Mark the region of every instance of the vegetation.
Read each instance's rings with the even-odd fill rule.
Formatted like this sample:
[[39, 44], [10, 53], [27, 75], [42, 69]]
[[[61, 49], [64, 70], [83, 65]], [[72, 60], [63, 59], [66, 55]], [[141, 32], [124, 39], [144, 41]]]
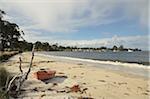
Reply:
[[9, 73], [6, 71], [4, 67], [1, 67], [0, 70], [0, 89], [1, 87], [0, 92], [0, 99], [8, 99], [9, 97], [9, 95], [3, 91], [6, 90], [3, 88], [5, 88], [8, 77], [11, 78]]
[[123, 47], [125, 46], [121, 45], [118, 47], [114, 45], [112, 48], [108, 48], [103, 46], [98, 48], [86, 47], [81, 47], [83, 48], [79, 47], [75, 47], [77, 46], [73, 47], [69, 46], [65, 47], [66, 46], [59, 46], [56, 42], [56, 44], [51, 45], [47, 42], [43, 42], [37, 41], [35, 44], [36, 48], [35, 46], [36, 51], [108, 51], [108, 50], [112, 51], [116, 50], [117, 51], [126, 51], [131, 50], [136, 51], [140, 51], [142, 50], [135, 48], [136, 49], [126, 48]]
[[5, 86], [7, 77], [9, 76], [9, 73], [4, 69], [6, 68], [2, 67], [0, 69], [0, 79], [1, 77], [0, 82], [0, 86], [1, 88]]
[[5, 48], [9, 49], [8, 48], [12, 50], [17, 50], [15, 49], [19, 48], [19, 40], [24, 38], [21, 36], [24, 34], [22, 30], [20, 30], [19, 26], [17, 24], [9, 22], [10, 21], [3, 20], [3, 15], [5, 15], [5, 12], [1, 10], [0, 11], [0, 49], [2, 52]]
[[10, 58], [10, 57], [19, 53], [18, 51], [14, 51], [10, 52], [2, 52], [4, 53], [0, 52], [1, 53], [0, 56], [0, 62], [2, 62]]

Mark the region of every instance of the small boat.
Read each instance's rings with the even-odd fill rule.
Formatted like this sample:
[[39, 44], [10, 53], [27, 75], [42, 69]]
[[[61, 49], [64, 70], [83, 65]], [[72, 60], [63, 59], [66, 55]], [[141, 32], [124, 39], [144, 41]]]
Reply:
[[56, 73], [56, 71], [52, 70], [41, 70], [34, 73], [35, 78], [37, 78], [39, 80], [45, 80], [50, 79], [54, 77]]
[[132, 52], [134, 51], [129, 49], [128, 52]]
[[113, 50], [113, 52], [120, 52], [117, 50]]

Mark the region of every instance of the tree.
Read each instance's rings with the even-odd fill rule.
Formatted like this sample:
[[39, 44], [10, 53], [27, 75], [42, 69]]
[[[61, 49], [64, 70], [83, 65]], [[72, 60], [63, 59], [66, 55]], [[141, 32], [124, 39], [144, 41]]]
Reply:
[[31, 43], [29, 43], [25, 41], [19, 41], [19, 44], [18, 45], [21, 51], [31, 51], [32, 49], [33, 44]]
[[49, 43], [45, 42], [43, 43], [42, 44], [42, 50], [47, 51], [49, 51]]
[[125, 50], [124, 49], [123, 45], [120, 45], [120, 47], [118, 49], [121, 51]]
[[117, 46], [114, 45], [112, 49], [113, 50], [117, 50], [118, 49]]
[[11, 48], [9, 49], [16, 50], [14, 49], [18, 47], [18, 43], [20, 39], [23, 39], [22, 35], [24, 35], [24, 32], [21, 30], [20, 29], [18, 25], [14, 23], [8, 22], [10, 21], [3, 20], [3, 16], [5, 15], [5, 12], [1, 10], [0, 11], [0, 51], [2, 51], [6, 48]]
[[39, 41], [38, 40], [35, 44], [35, 48], [38, 52], [39, 51], [42, 49], [42, 43]]

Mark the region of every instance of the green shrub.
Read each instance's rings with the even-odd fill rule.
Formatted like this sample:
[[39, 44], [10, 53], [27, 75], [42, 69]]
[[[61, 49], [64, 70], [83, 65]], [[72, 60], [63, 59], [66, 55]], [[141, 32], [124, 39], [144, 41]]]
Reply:
[[10, 74], [8, 73], [4, 67], [1, 67], [0, 70], [0, 89], [1, 87], [0, 94], [0, 99], [8, 99], [8, 94], [6, 94], [4, 93], [4, 89], [7, 79]]
[[9, 74], [4, 67], [1, 67], [0, 70], [0, 87], [5, 87], [6, 81], [9, 75]]
[[9, 99], [9, 95], [3, 91], [0, 91], [0, 99]]

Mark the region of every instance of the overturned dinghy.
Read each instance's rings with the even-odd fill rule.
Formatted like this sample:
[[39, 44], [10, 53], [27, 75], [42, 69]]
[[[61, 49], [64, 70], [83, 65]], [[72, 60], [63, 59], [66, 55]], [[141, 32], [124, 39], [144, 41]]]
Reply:
[[37, 78], [39, 80], [45, 80], [50, 79], [54, 77], [55, 77], [56, 71], [52, 70], [45, 70], [43, 69], [34, 73], [35, 78]]

